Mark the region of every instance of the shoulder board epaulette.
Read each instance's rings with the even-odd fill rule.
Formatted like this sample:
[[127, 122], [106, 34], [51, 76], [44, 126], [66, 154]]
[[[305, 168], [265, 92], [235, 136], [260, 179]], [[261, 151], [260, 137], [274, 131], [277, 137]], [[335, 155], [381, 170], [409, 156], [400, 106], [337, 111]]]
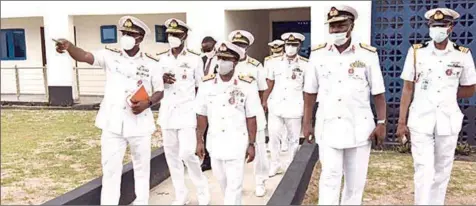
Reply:
[[257, 67], [258, 66], [260, 65], [260, 62], [255, 59], [250, 57], [248, 60], [248, 64], [249, 63]]
[[169, 52], [169, 49], [166, 50], [161, 52], [156, 53], [156, 55], [161, 55], [166, 53]]
[[411, 46], [415, 49], [425, 48], [428, 44], [428, 42], [424, 42], [426, 43], [418, 44], [414, 44]]
[[316, 51], [320, 49], [325, 48], [327, 45], [327, 43], [323, 43], [325, 44], [320, 44], [313, 48], [311, 51]]
[[149, 53], [145, 53], [146, 56], [151, 59], [157, 62], [159, 61], [159, 58], [155, 57], [154, 57], [150, 54]]
[[374, 53], [377, 51], [377, 48], [374, 47], [367, 44], [362, 43], [358, 44], [360, 45], [360, 47]]
[[454, 48], [459, 51], [465, 53], [467, 53], [471, 50], [469, 48], [462, 46], [460, 46], [456, 44], [454, 44]]
[[205, 82], [215, 78], [217, 76], [214, 74], [209, 74], [209, 75], [202, 77], [202, 81]]
[[239, 79], [248, 83], [252, 83], [254, 80], [255, 79], [251, 77], [246, 75], [239, 75]]
[[272, 56], [269, 56], [265, 57], [264, 61], [266, 61], [272, 58]]
[[119, 52], [121, 51], [115, 48], [111, 48], [106, 46], [105, 49], [106, 49], [113, 52], [117, 53], [121, 53]]
[[304, 61], [307, 62], [309, 61], [307, 58], [300, 56], [299, 55], [299, 59]]
[[187, 51], [198, 56], [200, 56], [200, 53], [194, 51], [190, 49], [187, 49]]

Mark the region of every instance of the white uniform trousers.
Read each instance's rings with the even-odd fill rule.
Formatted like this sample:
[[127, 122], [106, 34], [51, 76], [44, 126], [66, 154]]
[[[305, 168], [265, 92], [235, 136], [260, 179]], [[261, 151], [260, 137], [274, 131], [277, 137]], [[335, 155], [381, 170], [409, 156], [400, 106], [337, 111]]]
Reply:
[[176, 200], [183, 200], [187, 199], [188, 191], [186, 187], [184, 176], [185, 174], [184, 163], [187, 168], [188, 173], [194, 185], [196, 186], [198, 195], [208, 195], [208, 180], [201, 170], [200, 159], [195, 155], [196, 149], [196, 133], [195, 128], [185, 128], [183, 129], [164, 129], [162, 133], [163, 135], [163, 142], [165, 155], [174, 187]]
[[361, 205], [363, 193], [366, 182], [367, 172], [371, 148], [371, 144], [353, 148], [338, 149], [319, 144], [319, 157], [321, 164], [322, 170], [319, 182], [319, 205], [338, 205], [342, 179], [342, 175], [344, 175], [344, 187], [340, 204], [343, 205]]
[[228, 160], [223, 160], [217, 159], [212, 156], [211, 159], [212, 172], [217, 179], [220, 185], [221, 189], [224, 194], [224, 205], [241, 205], [243, 185], [244, 173], [245, 161], [244, 159]]
[[414, 178], [415, 192], [414, 192], [416, 205], [443, 205], [445, 201], [446, 190], [449, 182], [453, 165], [455, 149], [457, 145], [458, 135], [443, 136], [428, 134], [424, 134], [411, 130], [411, 135], [412, 153], [415, 171]]
[[101, 159], [103, 176], [102, 179], [101, 200], [100, 205], [119, 205], [123, 165], [123, 160], [127, 145], [129, 142], [131, 153], [134, 172], [134, 178], [136, 198], [132, 204], [135, 205], [147, 205], [149, 200], [150, 178], [151, 139], [151, 135], [145, 136], [125, 137], [107, 131], [103, 131], [101, 137]]
[[265, 132], [266, 131], [262, 130], [257, 132], [255, 154], [254, 165], [255, 181], [257, 186], [260, 185], [264, 185], [264, 183], [268, 178], [269, 162], [266, 150], [265, 136]]
[[289, 141], [289, 153], [290, 151], [289, 159], [285, 163], [289, 165], [292, 161], [298, 149], [299, 145], [299, 140], [301, 132], [302, 118], [284, 118], [268, 113], [268, 125], [269, 131], [270, 137], [269, 135], [271, 146], [271, 167], [274, 168], [280, 166], [280, 162], [279, 158], [280, 154], [280, 142], [281, 136], [284, 132], [286, 127], [287, 134], [287, 138], [281, 138]]

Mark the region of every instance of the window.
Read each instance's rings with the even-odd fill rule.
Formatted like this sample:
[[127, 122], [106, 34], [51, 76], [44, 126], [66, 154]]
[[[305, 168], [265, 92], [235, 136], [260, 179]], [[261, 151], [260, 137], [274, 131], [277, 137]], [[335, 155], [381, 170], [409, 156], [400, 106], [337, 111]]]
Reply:
[[104, 25], [100, 27], [101, 33], [101, 43], [117, 43], [117, 30], [115, 25]]
[[155, 30], [156, 42], [163, 43], [168, 43], [166, 31], [166, 26], [162, 25], [155, 25]]
[[0, 36], [0, 46], [1, 60], [26, 60], [25, 32], [24, 29], [1, 29]]

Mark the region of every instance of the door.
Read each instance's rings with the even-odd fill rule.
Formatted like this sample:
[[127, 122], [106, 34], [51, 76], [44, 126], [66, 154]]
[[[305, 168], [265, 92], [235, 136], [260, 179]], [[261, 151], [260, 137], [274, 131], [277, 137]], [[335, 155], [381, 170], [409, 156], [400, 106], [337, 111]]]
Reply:
[[272, 25], [272, 34], [273, 40], [277, 39], [281, 39], [281, 35], [288, 32], [295, 32], [303, 34], [305, 38], [304, 42], [302, 44], [301, 49], [298, 54], [304, 57], [309, 58], [311, 49], [310, 41], [311, 35], [310, 37], [311, 28], [310, 21], [283, 21], [281, 22], [273, 22]]

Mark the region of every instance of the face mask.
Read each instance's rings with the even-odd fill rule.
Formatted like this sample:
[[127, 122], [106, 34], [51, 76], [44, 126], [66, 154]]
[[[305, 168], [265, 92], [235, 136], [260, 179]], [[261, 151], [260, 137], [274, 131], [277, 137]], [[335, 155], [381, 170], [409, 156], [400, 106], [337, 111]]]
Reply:
[[334, 33], [330, 34], [331, 39], [332, 43], [338, 46], [340, 46], [344, 44], [348, 41], [347, 32], [344, 32], [340, 33]]
[[231, 72], [233, 68], [233, 63], [232, 61], [228, 61], [220, 60], [217, 62], [218, 66], [218, 73], [222, 75], [225, 75]]
[[294, 56], [297, 52], [297, 47], [295, 46], [286, 45], [285, 48], [286, 55], [290, 56]]
[[179, 47], [182, 43], [182, 40], [178, 38], [173, 36], [169, 36], [168, 39], [169, 44], [171, 48], [175, 48]]
[[120, 42], [122, 49], [127, 50], [131, 50], [136, 44], [136, 39], [134, 37], [126, 35], [125, 35], [121, 37]]
[[448, 36], [448, 28], [444, 27], [430, 27], [429, 32], [429, 36], [437, 43], [439, 43], [445, 40]]

